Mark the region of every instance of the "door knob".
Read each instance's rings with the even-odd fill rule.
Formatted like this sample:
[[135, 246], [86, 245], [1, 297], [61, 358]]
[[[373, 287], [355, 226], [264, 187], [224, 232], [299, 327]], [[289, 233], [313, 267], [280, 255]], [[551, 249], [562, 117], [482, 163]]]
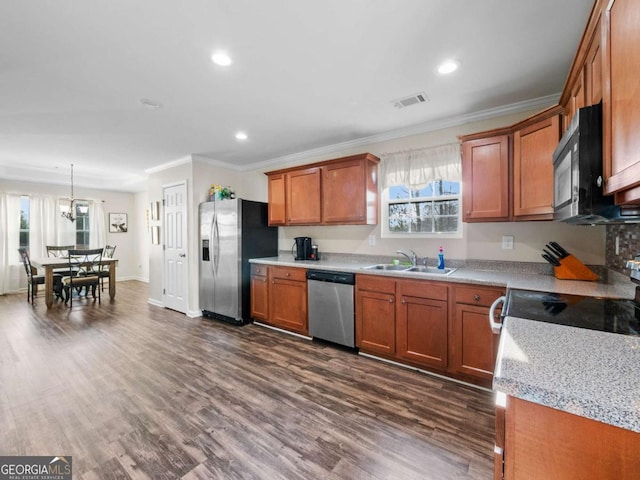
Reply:
[[186, 254], [182, 253], [184, 254], [179, 254], [179, 257], [183, 258], [186, 257]]

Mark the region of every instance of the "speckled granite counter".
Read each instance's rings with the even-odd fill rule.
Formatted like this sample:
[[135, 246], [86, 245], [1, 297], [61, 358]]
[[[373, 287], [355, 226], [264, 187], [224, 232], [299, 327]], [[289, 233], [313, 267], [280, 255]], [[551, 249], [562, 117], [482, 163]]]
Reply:
[[446, 276], [437, 274], [419, 273], [407, 273], [395, 271], [366, 270], [365, 267], [378, 263], [390, 262], [389, 257], [380, 257], [357, 255], [350, 256], [333, 254], [331, 257], [317, 261], [295, 261], [290, 254], [250, 260], [249, 262], [270, 265], [289, 266], [312, 269], [358, 273], [406, 278], [437, 280], [439, 281], [476, 284], [589, 296], [632, 299], [635, 293], [635, 285], [625, 276], [611, 270], [604, 269], [602, 279], [598, 282], [559, 280], [553, 276], [550, 266], [544, 264], [528, 263], [472, 261], [466, 262], [450, 262], [447, 266], [457, 268], [452, 274]]
[[640, 376], [638, 369], [640, 362], [640, 337], [627, 336], [515, 318], [507, 317], [503, 322], [498, 358], [494, 379], [494, 389], [512, 396], [640, 433]]

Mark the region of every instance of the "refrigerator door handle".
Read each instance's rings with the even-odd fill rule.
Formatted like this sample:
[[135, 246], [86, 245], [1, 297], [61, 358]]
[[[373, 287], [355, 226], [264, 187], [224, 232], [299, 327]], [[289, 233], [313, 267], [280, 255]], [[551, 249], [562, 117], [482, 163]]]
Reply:
[[217, 273], [219, 264], [219, 230], [217, 218], [217, 214], [214, 214], [214, 218], [212, 226], [212, 234], [211, 238], [213, 239], [213, 256], [212, 269], [215, 277]]

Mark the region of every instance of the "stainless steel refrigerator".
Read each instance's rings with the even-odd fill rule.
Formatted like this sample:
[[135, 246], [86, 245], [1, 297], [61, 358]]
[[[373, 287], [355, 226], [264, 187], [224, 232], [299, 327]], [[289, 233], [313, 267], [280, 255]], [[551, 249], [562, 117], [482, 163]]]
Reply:
[[234, 323], [243, 324], [250, 322], [250, 265], [247, 259], [254, 258], [276, 256], [278, 251], [278, 238], [277, 227], [268, 227], [268, 212], [266, 203], [235, 199], [201, 203], [199, 207], [200, 244], [199, 273], [199, 289], [200, 307], [204, 316], [216, 318]]

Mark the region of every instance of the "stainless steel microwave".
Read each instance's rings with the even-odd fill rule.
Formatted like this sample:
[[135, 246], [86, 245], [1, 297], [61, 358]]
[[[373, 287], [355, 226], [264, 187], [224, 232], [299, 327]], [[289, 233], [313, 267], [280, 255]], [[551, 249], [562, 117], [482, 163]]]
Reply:
[[554, 172], [554, 220], [577, 224], [594, 224], [640, 222], [640, 207], [622, 207], [614, 205], [614, 196], [603, 196], [602, 115], [602, 105], [598, 104], [579, 109], [576, 113], [553, 154]]

